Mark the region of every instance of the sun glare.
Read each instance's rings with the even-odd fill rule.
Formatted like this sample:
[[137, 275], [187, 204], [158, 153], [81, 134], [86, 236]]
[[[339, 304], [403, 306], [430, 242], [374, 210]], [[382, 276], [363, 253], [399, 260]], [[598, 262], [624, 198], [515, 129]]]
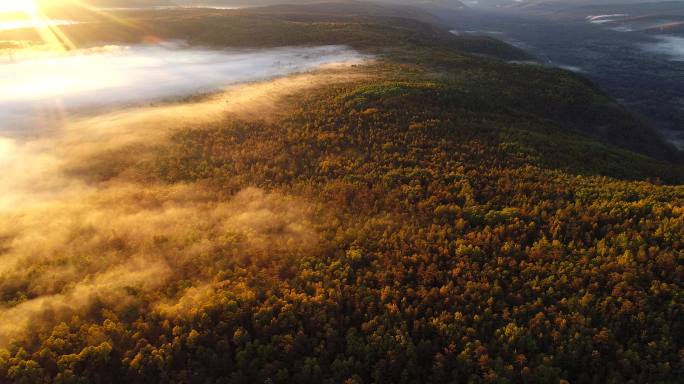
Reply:
[[34, 0], [5, 0], [0, 3], [0, 13], [5, 13], [22, 12], [29, 13], [37, 11], [37, 6]]
[[[75, 47], [69, 38], [62, 32], [58, 26], [72, 23], [59, 20], [53, 20], [43, 12], [42, 7], [46, 1], [36, 0], [0, 0], [0, 30], [12, 29], [31, 28], [36, 30], [44, 44], [52, 49], [67, 50], [75, 49]], [[50, 4], [57, 3], [62, 4], [66, 1], [63, 0], [58, 2], [53, 2]]]
[[60, 26], [82, 23], [81, 21], [61, 20], [55, 20], [50, 17], [52, 11], [62, 8], [68, 9], [72, 8], [85, 10], [95, 15], [130, 28], [139, 29], [139, 26], [127, 20], [118, 17], [90, 5], [86, 1], [78, 0], [0, 0], [0, 31], [6, 30], [31, 28], [37, 31], [46, 47], [56, 47], [63, 50], [72, 50], [76, 47], [68, 36], [61, 30]]

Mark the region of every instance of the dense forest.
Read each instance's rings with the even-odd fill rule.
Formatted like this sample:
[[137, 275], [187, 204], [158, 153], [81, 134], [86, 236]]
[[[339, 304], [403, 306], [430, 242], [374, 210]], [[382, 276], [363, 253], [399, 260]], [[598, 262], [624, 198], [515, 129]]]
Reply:
[[[169, 34], [188, 35], [206, 43], [247, 46], [282, 45], [273, 39], [295, 39], [297, 44], [346, 44], [378, 56], [374, 61], [351, 69], [344, 80], [288, 97], [270, 117], [249, 119], [229, 114], [217, 122], [193, 124], [171, 132], [168, 140], [101, 154], [64, 171], [93, 185], [147, 185], [128, 200], [102, 194], [92, 202], [131, 219], [105, 234], [60, 223], [44, 230], [64, 232], [65, 245], [21, 272], [0, 270], [0, 298], [5, 309], [17, 307], [47, 290], [67, 301], [80, 299], [54, 270], [90, 270], [95, 264], [123, 259], [130, 265], [149, 254], [169, 266], [144, 274], [150, 263], [140, 267], [141, 281], [111, 288], [113, 297], [91, 295], [86, 312], [61, 314], [57, 309], [35, 316], [27, 331], [4, 342], [0, 355], [0, 381], [16, 383], [152, 383], [676, 383], [684, 376], [684, 168], [666, 161], [677, 157], [644, 126], [584, 79], [564, 71], [505, 62], [518, 50], [487, 39], [458, 38], [414, 21], [343, 19], [308, 15], [302, 18], [246, 15], [190, 17], [186, 20], [172, 13], [163, 21]], [[19, 244], [37, 253], [38, 246], [0, 226], [0, 254], [9, 253]], [[173, 228], [163, 225], [169, 203], [191, 198], [193, 213], [176, 207]], [[139, 206], [158, 221], [142, 222], [130, 209]], [[250, 36], [254, 19], [272, 28]], [[202, 22], [226, 27], [200, 32]], [[243, 27], [249, 32], [228, 33]]]

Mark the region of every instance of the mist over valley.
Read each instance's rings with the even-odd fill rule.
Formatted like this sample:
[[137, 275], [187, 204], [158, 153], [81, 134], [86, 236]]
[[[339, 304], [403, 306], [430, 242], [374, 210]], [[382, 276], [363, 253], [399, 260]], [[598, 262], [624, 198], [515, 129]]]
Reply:
[[[629, 27], [624, 26], [630, 18], [629, 14], [620, 12], [635, 11], [631, 7], [607, 6], [568, 7], [541, 15], [529, 11], [473, 9], [470, 13], [456, 12], [442, 16], [445, 23], [451, 26], [459, 26], [458, 31], [466, 31], [471, 36], [482, 35], [501, 39], [533, 54], [539, 64], [553, 66], [581, 73], [590, 79], [614, 97], [627, 108], [658, 129], [660, 134], [680, 149], [684, 148], [684, 135], [682, 131], [684, 87], [681, 72], [684, 68], [681, 61], [682, 36], [675, 31], [637, 27], [633, 24]], [[684, 15], [684, 9], [672, 6], [668, 12]], [[648, 9], [647, 4], [638, 9]]]
[[88, 110], [110, 110], [117, 106], [121, 107], [162, 101], [214, 92], [233, 84], [263, 80], [299, 72], [305, 72], [333, 64], [353, 65], [363, 62], [365, 56], [344, 47], [333, 46], [280, 48], [256, 50], [214, 50], [190, 47], [181, 41], [161, 44], [123, 46], [111, 45], [61, 53], [37, 52], [7, 54], [0, 61], [0, 133], [4, 136], [11, 135], [28, 136], [56, 128], [73, 114], [82, 114]]

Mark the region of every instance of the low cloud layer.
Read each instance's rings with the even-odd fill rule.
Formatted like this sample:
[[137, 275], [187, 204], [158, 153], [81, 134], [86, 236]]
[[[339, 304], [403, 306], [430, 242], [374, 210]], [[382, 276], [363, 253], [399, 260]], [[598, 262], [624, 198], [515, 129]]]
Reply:
[[129, 46], [109, 46], [65, 54], [45, 53], [30, 56], [18, 55], [0, 57], [0, 135], [33, 135], [37, 130], [56, 129], [74, 114], [126, 105], [133, 105], [216, 91], [232, 84], [263, 80], [279, 76], [316, 69], [333, 63], [362, 61], [364, 56], [346, 48], [337, 46], [280, 48], [276, 49], [239, 51], [194, 49], [184, 48], [178, 44]]

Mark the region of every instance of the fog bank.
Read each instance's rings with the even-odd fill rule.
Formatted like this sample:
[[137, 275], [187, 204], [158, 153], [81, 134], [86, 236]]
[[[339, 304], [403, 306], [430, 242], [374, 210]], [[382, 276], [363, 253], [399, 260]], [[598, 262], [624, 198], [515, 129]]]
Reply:
[[86, 110], [108, 108], [167, 100], [195, 94], [217, 91], [232, 84], [263, 80], [288, 74], [307, 71], [336, 63], [357, 63], [365, 59], [362, 55], [344, 47], [335, 46], [282, 48], [261, 50], [243, 50], [239, 51], [186, 48], [176, 44], [164, 45], [108, 46], [65, 54], [37, 54], [33, 56], [0, 57], [0, 136], [30, 134], [46, 129], [57, 128], [73, 113]]

